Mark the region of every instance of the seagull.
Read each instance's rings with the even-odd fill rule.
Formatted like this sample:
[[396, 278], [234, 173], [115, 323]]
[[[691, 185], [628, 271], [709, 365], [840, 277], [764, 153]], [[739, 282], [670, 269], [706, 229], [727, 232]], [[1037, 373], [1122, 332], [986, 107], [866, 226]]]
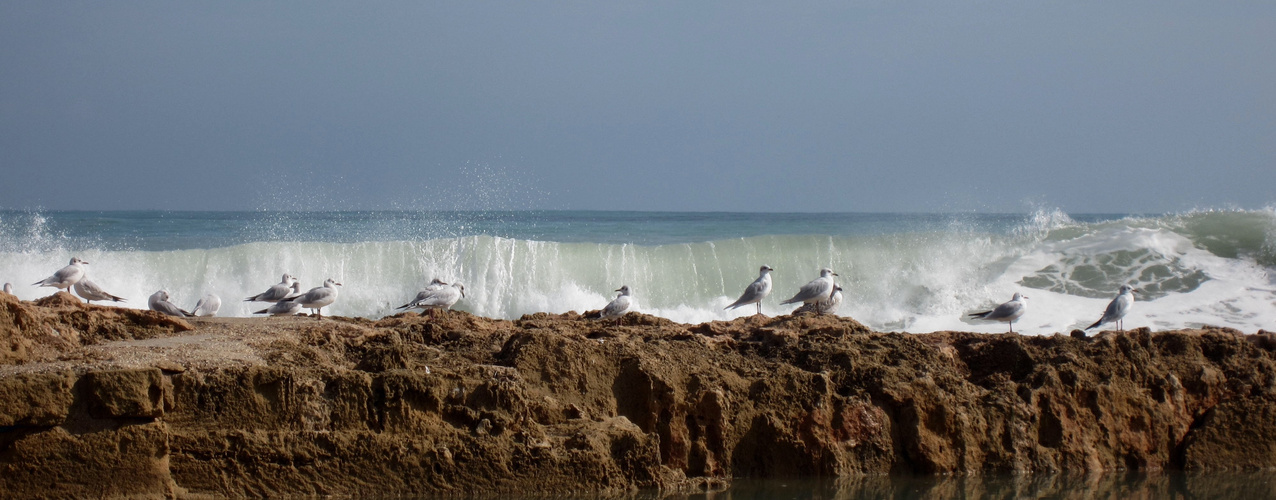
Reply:
[[1085, 329], [1088, 330], [1095, 328], [1104, 323], [1117, 321], [1118, 331], [1123, 331], [1123, 318], [1128, 313], [1134, 302], [1134, 298], [1133, 293], [1137, 293], [1140, 291], [1128, 285], [1124, 285], [1120, 288], [1118, 296], [1113, 299], [1108, 305], [1102, 317], [1093, 324]]
[[419, 292], [414, 300], [397, 309], [407, 309], [420, 308], [424, 309], [422, 315], [431, 310], [448, 310], [461, 299], [465, 297], [464, 286], [458, 283], [447, 284], [436, 278], [425, 290]]
[[303, 295], [296, 297], [290, 300], [299, 304], [303, 307], [308, 308], [315, 312], [317, 319], [322, 319], [321, 309], [335, 302], [338, 295], [338, 291], [337, 286], [342, 286], [341, 284], [331, 279], [327, 279], [322, 287], [316, 287], [311, 289]]
[[69, 265], [57, 271], [51, 276], [33, 284], [35, 286], [49, 286], [64, 290], [68, 289], [85, 277], [85, 269], [81, 266], [89, 263], [76, 257], [71, 257]]
[[1002, 321], [1010, 324], [1010, 333], [1013, 333], [1013, 322], [1022, 316], [1026, 310], [1026, 304], [1025, 299], [1029, 298], [1016, 291], [1011, 301], [999, 305], [992, 310], [974, 313], [968, 316], [988, 320]]
[[93, 300], [104, 301], [108, 300], [118, 302], [126, 301], [123, 298], [109, 294], [94, 282], [85, 277], [75, 283], [73, 286], [74, 291], [81, 297], [87, 300], [90, 305]]
[[13, 295], [13, 288], [11, 284], [6, 282], [3, 286], [3, 290], [5, 294]]
[[297, 280], [288, 274], [284, 274], [281, 283], [272, 286], [266, 291], [260, 294], [245, 299], [245, 301], [274, 302], [285, 299], [289, 295], [290, 289], [290, 285]]
[[843, 288], [839, 285], [835, 284], [832, 293], [826, 298], [814, 303], [804, 304], [793, 312], [795, 314], [813, 312], [817, 314], [831, 313], [835, 311], [842, 301], [843, 296], [842, 293]]
[[193, 316], [208, 317], [212, 317], [217, 315], [221, 305], [221, 301], [220, 297], [214, 294], [208, 294], [198, 302], [193, 311]]
[[252, 313], [255, 314], [268, 314], [271, 316], [290, 316], [295, 315], [302, 311], [303, 307], [300, 303], [288, 299], [284, 299], [277, 302], [268, 308]]
[[614, 291], [620, 292], [616, 298], [604, 307], [600, 314], [600, 319], [604, 320], [614, 318], [616, 319], [616, 325], [620, 326], [620, 318], [626, 314], [631, 306], [630, 288], [626, 285]]
[[161, 290], [153, 294], [148, 299], [148, 304], [150, 309], [166, 315], [181, 317], [185, 317], [192, 316], [192, 314], [178, 307], [170, 302], [168, 292]]
[[798, 293], [791, 298], [781, 303], [781, 305], [799, 302], [810, 303], [814, 303], [829, 298], [834, 290], [834, 276], [839, 276], [828, 268], [822, 268], [820, 277], [809, 282], [801, 287]]
[[281, 299], [283, 301], [290, 301], [302, 295], [300, 282], [297, 280], [295, 278], [290, 289], [292, 291], [287, 296]]
[[732, 309], [751, 304], [757, 304], [757, 314], [761, 314], [760, 301], [769, 295], [772, 289], [772, 281], [769, 273], [774, 270], [771, 267], [764, 265], [760, 267], [759, 277], [748, 286], [738, 300], [723, 309]]
[[429, 285], [426, 286], [423, 290], [419, 292], [412, 301], [396, 309], [408, 309], [411, 304], [418, 302], [427, 298], [433, 294], [434, 292], [443, 287], [449, 284], [438, 278], [434, 278]]

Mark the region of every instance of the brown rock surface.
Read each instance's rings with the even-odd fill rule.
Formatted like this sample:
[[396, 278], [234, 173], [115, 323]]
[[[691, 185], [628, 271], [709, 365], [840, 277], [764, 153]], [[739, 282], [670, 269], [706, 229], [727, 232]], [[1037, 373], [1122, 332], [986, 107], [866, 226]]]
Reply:
[[1271, 334], [1246, 335], [1226, 329], [1107, 333], [1088, 339], [959, 333], [908, 334], [872, 332], [851, 319], [831, 317], [758, 317], [688, 326], [631, 312], [618, 327], [569, 314], [534, 314], [516, 321], [488, 320], [457, 311], [436, 319], [404, 314], [376, 321], [344, 318], [231, 318], [176, 320], [146, 312], [81, 304], [59, 294], [34, 303], [0, 295], [0, 424], [0, 490], [14, 497], [368, 495], [505, 492], [622, 491], [640, 487], [678, 488], [746, 477], [852, 477], [882, 472], [959, 473], [1051, 471], [1270, 469], [1276, 467], [1276, 341]]

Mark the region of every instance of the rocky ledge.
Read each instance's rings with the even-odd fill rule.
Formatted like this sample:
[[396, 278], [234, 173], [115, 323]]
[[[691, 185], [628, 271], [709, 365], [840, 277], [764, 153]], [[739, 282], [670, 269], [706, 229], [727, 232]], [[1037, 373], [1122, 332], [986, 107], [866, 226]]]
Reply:
[[574, 314], [532, 314], [516, 321], [493, 320], [456, 312], [437, 318], [403, 314], [382, 319], [246, 318], [179, 320], [149, 312], [86, 305], [61, 292], [33, 303], [0, 293], [0, 490], [13, 497], [219, 497], [309, 495], [375, 496], [492, 493], [622, 492], [638, 488], [686, 489], [722, 484], [734, 478], [849, 477], [867, 473], [964, 473], [1141, 470], [1236, 470], [1276, 468], [1276, 336], [1223, 329], [1105, 332], [1094, 337], [993, 335], [953, 332], [914, 334], [872, 332], [852, 319], [831, 317], [752, 317], [690, 326], [631, 312], [618, 327]]

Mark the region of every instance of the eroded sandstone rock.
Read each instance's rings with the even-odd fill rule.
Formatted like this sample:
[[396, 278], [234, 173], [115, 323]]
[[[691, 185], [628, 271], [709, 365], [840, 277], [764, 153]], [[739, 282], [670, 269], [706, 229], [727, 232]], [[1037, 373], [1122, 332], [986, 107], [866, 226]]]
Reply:
[[[1276, 341], [1223, 329], [1099, 334], [1095, 337], [992, 335], [951, 332], [918, 335], [872, 332], [850, 319], [831, 317], [752, 317], [694, 326], [630, 313], [619, 327], [574, 315], [532, 315], [516, 321], [488, 320], [456, 311], [435, 319], [405, 314], [379, 320], [298, 318], [195, 320], [189, 333], [177, 325], [136, 327], [118, 310], [49, 300], [50, 304], [6, 302], [0, 332], [8, 346], [53, 323], [90, 342], [47, 344], [0, 364], [0, 489], [14, 496], [159, 496], [406, 495], [427, 493], [621, 491], [642, 487], [676, 488], [744, 477], [842, 477], [891, 472], [934, 473], [1261, 469], [1276, 468]], [[119, 342], [100, 338], [105, 324], [122, 324]], [[57, 319], [66, 313], [87, 318], [70, 322]]]

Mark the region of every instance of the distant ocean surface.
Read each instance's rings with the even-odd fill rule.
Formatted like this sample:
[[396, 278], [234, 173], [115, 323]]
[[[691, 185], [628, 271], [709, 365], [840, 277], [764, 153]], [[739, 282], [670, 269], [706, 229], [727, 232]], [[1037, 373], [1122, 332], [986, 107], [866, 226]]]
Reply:
[[178, 305], [190, 308], [207, 292], [223, 297], [222, 316], [247, 316], [266, 305], [241, 302], [278, 282], [283, 272], [298, 276], [307, 289], [330, 277], [343, 283], [339, 300], [324, 313], [375, 318], [391, 314], [434, 277], [465, 284], [467, 296], [456, 308], [489, 317], [512, 319], [530, 313], [601, 309], [621, 285], [630, 285], [639, 311], [690, 324], [752, 314], [753, 307], [724, 311], [765, 264], [774, 268], [774, 293], [762, 304], [765, 315], [786, 314], [793, 308], [778, 305], [826, 266], [836, 270], [846, 298], [839, 312], [879, 330], [921, 332], [944, 330], [1002, 332], [1006, 325], [965, 320], [965, 314], [1007, 301], [1018, 290], [1029, 296], [1029, 310], [1014, 328], [1027, 334], [1065, 332], [1094, 323], [1121, 284], [1132, 284], [1144, 292], [1125, 322], [1127, 327], [1178, 328], [1218, 325], [1249, 332], [1276, 328], [1276, 209], [1196, 212], [1164, 215], [1070, 214], [1047, 210], [1024, 214], [874, 214], [660, 213], [568, 211], [455, 212], [118, 212], [0, 211], [0, 282], [12, 282], [19, 297], [28, 300], [52, 294], [53, 289], [32, 287], [77, 256], [90, 262], [89, 276], [109, 292], [128, 298], [127, 307], [145, 308], [148, 295], [165, 288]]

